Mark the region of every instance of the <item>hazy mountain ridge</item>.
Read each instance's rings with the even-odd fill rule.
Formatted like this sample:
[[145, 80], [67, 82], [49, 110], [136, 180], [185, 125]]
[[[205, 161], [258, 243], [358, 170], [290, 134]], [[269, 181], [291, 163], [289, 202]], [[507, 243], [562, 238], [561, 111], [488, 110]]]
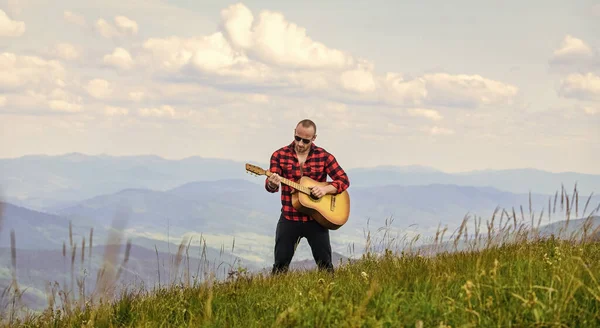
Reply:
[[[0, 195], [11, 203], [41, 210], [49, 210], [74, 204], [79, 201], [99, 195], [112, 193], [128, 188], [139, 188], [165, 191], [193, 181], [213, 181], [227, 179], [239, 179], [261, 183], [263, 178], [246, 175], [245, 162], [194, 156], [178, 160], [165, 159], [155, 155], [137, 156], [129, 156], [85, 155], [78, 152], [59, 156], [33, 155], [0, 160]], [[456, 173], [446, 173], [434, 168], [416, 165], [404, 166], [387, 166], [347, 169], [352, 187], [365, 187], [389, 185], [410, 185], [451, 184], [465, 186], [492, 187], [500, 190], [518, 193], [536, 193], [553, 194], [563, 185], [570, 190], [576, 182], [582, 195], [587, 195], [594, 191], [600, 190], [600, 175], [574, 173], [574, 172], [553, 173], [534, 169], [482, 170]], [[265, 163], [252, 163], [266, 168], [269, 164]]]

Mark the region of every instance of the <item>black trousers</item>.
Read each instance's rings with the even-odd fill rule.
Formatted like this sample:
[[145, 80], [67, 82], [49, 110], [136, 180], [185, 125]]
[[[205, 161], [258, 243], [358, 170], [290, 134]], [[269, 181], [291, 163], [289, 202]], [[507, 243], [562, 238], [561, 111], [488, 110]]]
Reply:
[[306, 238], [311, 248], [313, 256], [319, 270], [325, 270], [332, 273], [334, 271], [332, 263], [331, 247], [329, 234], [329, 230], [323, 227], [316, 221], [300, 222], [287, 220], [282, 213], [277, 224], [275, 241], [274, 256], [274, 264], [272, 270], [272, 274], [287, 272], [297, 246], [302, 238]]

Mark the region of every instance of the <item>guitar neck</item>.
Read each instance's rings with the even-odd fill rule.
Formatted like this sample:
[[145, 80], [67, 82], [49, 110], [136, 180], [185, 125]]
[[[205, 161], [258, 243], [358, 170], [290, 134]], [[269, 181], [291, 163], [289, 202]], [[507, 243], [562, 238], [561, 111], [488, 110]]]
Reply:
[[[311, 194], [311, 190], [307, 187], [299, 184], [286, 178], [281, 177], [280, 179], [282, 184], [288, 185], [289, 186], [297, 190], [309, 195]], [[267, 175], [270, 176], [271, 174], [271, 172], [267, 172]]]

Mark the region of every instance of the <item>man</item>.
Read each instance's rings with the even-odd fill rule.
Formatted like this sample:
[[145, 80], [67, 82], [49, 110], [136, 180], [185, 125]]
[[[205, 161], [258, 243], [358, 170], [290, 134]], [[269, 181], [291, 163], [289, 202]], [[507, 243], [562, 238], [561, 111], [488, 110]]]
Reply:
[[297, 211], [292, 205], [292, 187], [280, 184], [280, 176], [296, 182], [304, 175], [320, 182], [326, 182], [328, 175], [333, 180], [327, 186], [314, 186], [311, 191], [314, 196], [320, 198], [325, 195], [341, 193], [349, 187], [349, 178], [337, 161], [335, 157], [324, 149], [315, 145], [317, 128], [314, 122], [308, 119], [304, 119], [298, 123], [294, 131], [294, 140], [289, 144], [275, 151], [271, 157], [269, 170], [274, 173], [270, 177], [266, 178], [265, 187], [268, 192], [275, 193], [281, 189], [281, 214], [277, 224], [275, 240], [273, 274], [287, 272], [297, 245], [302, 237], [306, 238], [311, 248], [312, 253], [319, 270], [325, 270], [334, 273], [331, 255], [331, 247], [328, 229], [323, 227], [310, 216]]

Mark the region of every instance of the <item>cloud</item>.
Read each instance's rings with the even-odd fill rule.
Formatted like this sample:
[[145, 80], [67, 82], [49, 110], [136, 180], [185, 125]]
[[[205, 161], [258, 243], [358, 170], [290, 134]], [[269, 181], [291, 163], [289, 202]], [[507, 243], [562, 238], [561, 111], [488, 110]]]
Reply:
[[376, 85], [374, 76], [372, 71], [368, 69], [362, 68], [356, 68], [358, 69], [349, 70], [342, 73], [340, 77], [342, 87], [347, 90], [356, 92], [361, 93], [367, 93], [372, 92], [376, 90]]
[[114, 18], [117, 29], [123, 34], [136, 35], [138, 32], [138, 25], [136, 21], [132, 20], [127, 17], [123, 16], [117, 16]]
[[553, 53], [549, 62], [552, 68], [560, 70], [564, 72], [575, 72], [573, 71], [586, 72], [592, 70], [597, 69], [600, 64], [600, 56], [595, 49], [583, 40], [572, 36], [573, 35], [566, 35], [557, 49]]
[[439, 126], [435, 126], [430, 128], [425, 128], [424, 130], [428, 132], [432, 135], [452, 135], [455, 133], [454, 130], [446, 128], [438, 127]]
[[74, 94], [71, 92], [60, 87], [57, 87], [48, 91], [43, 89], [36, 90], [30, 89], [20, 91], [9, 94], [5, 97], [5, 107], [9, 107], [12, 109], [17, 109], [26, 113], [28, 111], [34, 111], [40, 114], [40, 110], [45, 111], [48, 109], [55, 112], [72, 113], [81, 112], [83, 109], [83, 98]]
[[568, 34], [563, 40], [559, 48], [554, 51], [553, 55], [553, 59], [556, 60], [587, 58], [591, 57], [593, 54], [591, 47], [586, 43], [582, 40], [574, 37]]
[[85, 88], [89, 95], [97, 99], [101, 99], [106, 98], [113, 93], [113, 88], [110, 82], [106, 80], [102, 79], [94, 79], [89, 81]]
[[103, 62], [108, 65], [121, 69], [128, 70], [132, 68], [134, 64], [133, 60], [130, 54], [126, 49], [117, 46], [111, 54], [108, 54], [103, 57]]
[[143, 50], [136, 60], [141, 66], [159, 75], [161, 79], [186, 80], [236, 91], [243, 89], [275, 89], [284, 94], [292, 95], [307, 94], [339, 100], [369, 103], [380, 103], [411, 107], [432, 106], [461, 106], [473, 108], [501, 104], [513, 104], [519, 88], [510, 84], [485, 78], [479, 75], [429, 74], [407, 80], [401, 74], [391, 72], [379, 75], [375, 73], [374, 65], [367, 60], [353, 57], [345, 52], [327, 47], [309, 37], [305, 29], [287, 21], [282, 14], [269, 11], [261, 11], [256, 18], [247, 7], [238, 3], [221, 11], [221, 20], [218, 31], [206, 36], [154, 38], [147, 39], [143, 44]]
[[259, 82], [272, 75], [271, 70], [266, 65], [250, 61], [244, 54], [234, 51], [221, 33], [219, 32], [207, 36], [192, 38], [169, 37], [164, 39], [152, 38], [143, 43], [143, 48], [147, 53], [141, 55], [141, 62], [153, 69], [157, 68], [168, 73], [191, 73], [195, 75], [202, 75], [206, 74], [224, 77], [241, 77], [250, 82]]
[[0, 96], [0, 107], [4, 107], [6, 105], [7, 101], [7, 100], [6, 96]]
[[104, 112], [106, 116], [125, 116], [129, 114], [129, 110], [127, 108], [111, 106], [106, 106]]
[[103, 37], [109, 39], [117, 37], [132, 36], [138, 34], [138, 25], [135, 21], [128, 18], [124, 16], [117, 16], [113, 18], [115, 23], [114, 25], [102, 18], [98, 19], [95, 24], [95, 29], [98, 34]]
[[0, 8], [0, 37], [17, 37], [21, 36], [25, 33], [26, 27], [25, 22], [21, 21], [17, 21], [12, 19]]
[[83, 16], [77, 13], [71, 12], [73, 11], [64, 11], [63, 13], [63, 17], [67, 22], [81, 27], [85, 27], [87, 25], [86, 20]]
[[443, 119], [443, 117], [437, 110], [427, 109], [415, 108], [411, 108], [407, 110], [407, 111], [410, 116], [423, 117], [431, 120], [438, 121]]
[[476, 107], [483, 105], [512, 104], [514, 99], [518, 94], [518, 88], [515, 86], [485, 78], [479, 75], [468, 75], [462, 74], [456, 75], [452, 75], [444, 73], [438, 73], [434, 74], [426, 74], [423, 78], [427, 90], [425, 98], [425, 103], [433, 105], [471, 107]]
[[129, 92], [128, 96], [130, 100], [134, 101], [135, 102], [139, 102], [143, 100], [144, 98], [144, 92], [140, 91], [131, 91], [133, 92]]
[[59, 85], [64, 81], [67, 72], [60, 62], [53, 60], [48, 60], [35, 56], [28, 56], [18, 55], [14, 53], [5, 52], [0, 54], [0, 71], [3, 71], [0, 75], [0, 89], [10, 90], [36, 87], [42, 84]]
[[221, 26], [226, 37], [234, 48], [244, 51], [254, 58], [268, 64], [289, 68], [308, 69], [342, 69], [352, 67], [355, 60], [349, 55], [339, 50], [329, 48], [319, 42], [312, 40], [307, 34], [306, 29], [286, 20], [283, 14], [266, 10], [261, 11], [256, 21], [251, 11], [244, 4], [238, 3], [221, 11]]
[[598, 107], [584, 106], [583, 109], [585, 113], [589, 115], [593, 115], [600, 114], [600, 106]]
[[80, 58], [82, 51], [79, 47], [69, 43], [57, 43], [51, 53], [58, 57], [65, 60], [74, 60]]
[[581, 74], [570, 74], [560, 81], [561, 83], [558, 92], [560, 96], [567, 98], [572, 98], [582, 100], [600, 100], [600, 76], [591, 73]]

